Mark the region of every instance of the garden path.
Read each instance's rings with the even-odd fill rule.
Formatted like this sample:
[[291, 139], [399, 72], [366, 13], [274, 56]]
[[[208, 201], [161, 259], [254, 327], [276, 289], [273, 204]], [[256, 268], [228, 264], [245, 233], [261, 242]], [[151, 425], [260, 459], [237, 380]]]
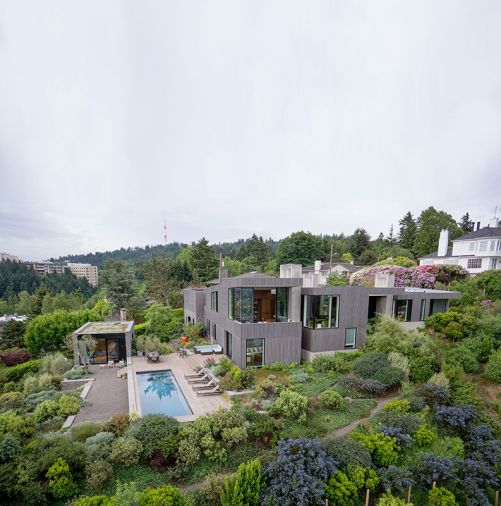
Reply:
[[399, 394], [394, 394], [389, 396], [379, 399], [375, 407], [371, 409], [368, 417], [356, 420], [348, 425], [332, 431], [322, 439], [324, 440], [328, 440], [342, 437], [348, 434], [352, 431], [361, 423], [368, 422], [368, 419], [373, 416], [377, 413], [381, 411], [388, 402], [397, 398]]

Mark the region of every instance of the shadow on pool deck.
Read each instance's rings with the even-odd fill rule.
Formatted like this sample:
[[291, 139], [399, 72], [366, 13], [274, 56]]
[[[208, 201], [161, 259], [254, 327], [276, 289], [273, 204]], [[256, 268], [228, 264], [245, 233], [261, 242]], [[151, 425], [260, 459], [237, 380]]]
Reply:
[[117, 368], [104, 368], [102, 369], [98, 366], [91, 366], [91, 378], [94, 378], [93, 384], [85, 400], [92, 402], [92, 404], [82, 408], [76, 416], [73, 424], [89, 421], [94, 422], [102, 422], [107, 420], [117, 414], [128, 414], [129, 410], [127, 387], [127, 380], [116, 378]]

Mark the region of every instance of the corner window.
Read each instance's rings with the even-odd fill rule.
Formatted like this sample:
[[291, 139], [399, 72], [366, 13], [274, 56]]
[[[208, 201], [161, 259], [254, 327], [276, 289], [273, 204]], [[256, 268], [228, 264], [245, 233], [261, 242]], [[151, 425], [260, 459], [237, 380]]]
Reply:
[[420, 321], [424, 321], [426, 317], [426, 299], [422, 299], [420, 305], [420, 318], [419, 316]]
[[303, 326], [315, 329], [330, 328], [334, 328], [338, 327], [339, 311], [339, 296], [321, 295], [305, 295], [303, 298]]
[[262, 367], [264, 364], [264, 338], [258, 339], [246, 339], [246, 367]]
[[357, 328], [346, 328], [345, 331], [345, 340], [344, 347], [346, 348], [350, 348], [352, 349], [356, 347], [356, 340]]
[[211, 310], [215, 311], [216, 313], [218, 310], [218, 293], [217, 291], [213, 291], [212, 293], [211, 291]]

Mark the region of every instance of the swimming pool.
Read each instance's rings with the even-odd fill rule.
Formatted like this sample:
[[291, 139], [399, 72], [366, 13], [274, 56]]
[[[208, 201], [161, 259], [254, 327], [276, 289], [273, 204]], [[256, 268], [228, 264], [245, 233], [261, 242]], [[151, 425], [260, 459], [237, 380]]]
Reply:
[[141, 372], [136, 373], [137, 377], [138, 390], [141, 407], [141, 411], [143, 416], [148, 414], [159, 413], [171, 416], [178, 416], [191, 415], [192, 411], [183, 394], [171, 370], [162, 370], [164, 371]]

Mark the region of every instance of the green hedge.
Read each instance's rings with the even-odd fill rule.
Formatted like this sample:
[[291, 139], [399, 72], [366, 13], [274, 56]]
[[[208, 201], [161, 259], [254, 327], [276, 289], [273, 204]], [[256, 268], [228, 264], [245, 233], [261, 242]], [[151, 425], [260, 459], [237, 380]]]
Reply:
[[21, 380], [26, 374], [31, 373], [37, 373], [40, 369], [42, 363], [42, 359], [33, 359], [26, 362], [5, 369], [8, 381], [13, 381], [15, 382]]

